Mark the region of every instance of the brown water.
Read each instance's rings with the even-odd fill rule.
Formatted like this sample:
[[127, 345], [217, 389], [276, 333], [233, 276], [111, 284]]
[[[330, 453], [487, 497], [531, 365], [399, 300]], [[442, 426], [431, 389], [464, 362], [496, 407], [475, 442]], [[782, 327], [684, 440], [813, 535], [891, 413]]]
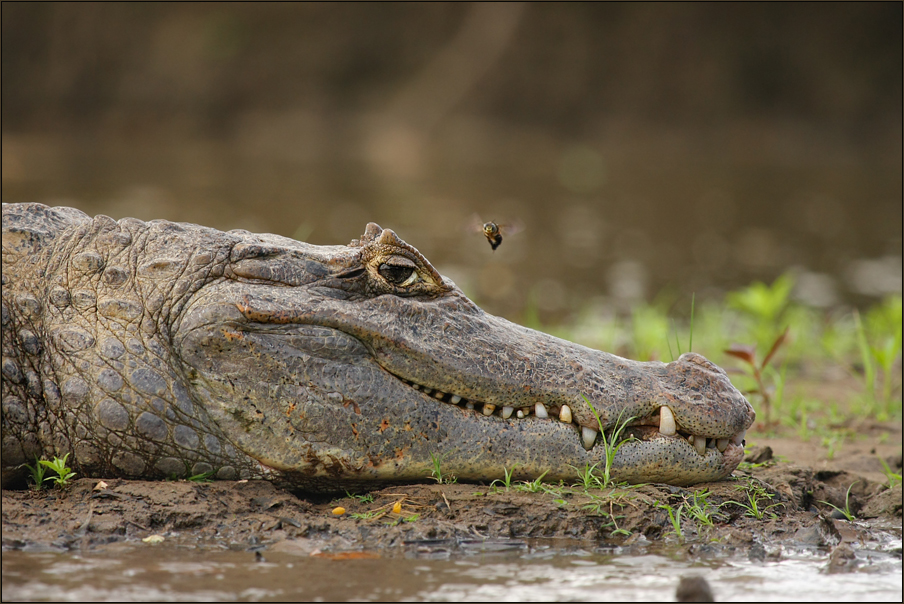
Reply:
[[434, 543], [407, 546], [398, 551], [360, 560], [311, 556], [308, 547], [300, 546], [293, 553], [291, 541], [278, 552], [263, 550], [260, 561], [254, 552], [124, 543], [96, 552], [69, 553], [6, 551], [3, 555], [3, 600], [110, 601], [352, 601], [674, 601], [675, 590], [681, 576], [700, 575], [708, 581], [718, 601], [900, 601], [902, 588], [901, 543], [899, 539], [874, 550], [861, 550], [856, 554], [863, 563], [858, 572], [826, 574], [827, 551], [773, 548], [764, 562], [749, 561], [746, 557], [703, 556], [691, 561], [666, 551], [619, 549], [602, 550], [551, 543], [514, 541], [449, 545]]
[[[91, 214], [193, 222], [225, 230], [236, 228], [286, 235], [319, 244], [343, 244], [361, 235], [368, 220], [395, 230], [489, 311], [517, 319], [528, 305], [538, 309], [544, 321], [554, 321], [594, 304], [622, 308], [667, 289], [674, 293], [677, 308], [689, 310], [691, 294], [719, 298], [723, 291], [793, 270], [798, 276], [797, 297], [817, 307], [847, 302], [865, 303], [901, 290], [902, 194], [900, 151], [887, 155], [769, 125], [760, 133], [755, 123], [729, 130], [670, 132], [635, 129], [621, 133], [613, 126], [577, 140], [464, 116], [450, 120], [427, 137], [349, 115], [342, 128], [297, 114], [252, 115], [228, 138], [202, 139], [172, 134], [129, 140], [92, 135], [52, 137], [3, 135], [3, 200], [73, 205]], [[474, 215], [499, 222], [518, 222], [524, 227], [493, 252], [482, 235], [466, 230]]]

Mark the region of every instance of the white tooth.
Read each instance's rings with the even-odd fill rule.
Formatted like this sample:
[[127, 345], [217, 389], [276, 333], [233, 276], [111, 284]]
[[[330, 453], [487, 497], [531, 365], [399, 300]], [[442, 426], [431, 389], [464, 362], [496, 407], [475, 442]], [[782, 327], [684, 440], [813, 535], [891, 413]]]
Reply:
[[694, 435], [689, 435], [687, 438], [688, 442], [693, 445], [695, 441], [695, 439]]
[[716, 442], [716, 447], [720, 452], [724, 452], [727, 447], [729, 443], [729, 439], [718, 439]]
[[516, 414], [517, 418], [522, 419], [525, 417], [525, 411], [519, 408]]
[[535, 403], [535, 414], [537, 418], [545, 419], [549, 417], [547, 410], [542, 403]]
[[423, 391], [427, 394], [431, 394], [432, 393], [432, 389], [431, 388], [423, 387]]
[[746, 430], [735, 435], [730, 439], [732, 443], [741, 446], [744, 440], [746, 434]]
[[439, 391], [437, 391], [434, 393], [434, 397], [437, 399], [442, 399], [444, 393]]
[[705, 456], [706, 442], [706, 438], [701, 436], [696, 436], [694, 443], [694, 447], [699, 455]]
[[560, 410], [559, 415], [559, 420], [565, 423], [572, 423], [572, 413], [570, 409], [567, 405], [563, 405]]
[[450, 402], [453, 404], [458, 404], [462, 399], [460, 396], [456, 395], [452, 395], [451, 399], [450, 397]]
[[587, 450], [591, 450], [598, 435], [598, 431], [594, 429], [587, 427], [581, 426], [582, 434], [582, 441], [583, 447]]
[[495, 409], [495, 405], [487, 403], [483, 405], [482, 413], [486, 416], [491, 416]]
[[665, 406], [660, 406], [660, 428], [659, 430], [662, 434], [670, 436], [675, 435], [677, 431], [676, 424], [674, 416], [669, 407]]
[[502, 416], [505, 420], [506, 419], [510, 418], [514, 410], [514, 408], [509, 406], [503, 406], [502, 411]]
[[413, 389], [418, 390], [421, 388], [420, 385], [411, 383], [411, 386]]
[[469, 401], [469, 402], [466, 403], [466, 408], [471, 410], [475, 409], [475, 405], [474, 403]]

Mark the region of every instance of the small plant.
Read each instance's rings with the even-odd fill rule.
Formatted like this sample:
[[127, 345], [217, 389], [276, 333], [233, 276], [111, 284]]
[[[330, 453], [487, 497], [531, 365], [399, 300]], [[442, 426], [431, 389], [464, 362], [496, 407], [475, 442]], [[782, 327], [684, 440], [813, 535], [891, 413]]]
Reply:
[[[624, 508], [627, 505], [634, 505], [629, 502], [634, 496], [626, 493], [618, 492], [611, 492], [604, 497], [593, 495], [589, 495], [593, 503], [583, 505], [583, 509], [590, 510], [601, 516], [609, 518], [609, 522], [604, 527], [614, 527], [609, 536], [622, 535], [627, 536], [632, 533], [625, 529], [618, 527], [617, 520], [625, 517], [622, 515], [616, 515], [614, 511], [614, 504]], [[564, 500], [556, 500], [556, 502], [563, 501], [560, 505], [564, 505]]]
[[599, 464], [599, 462], [595, 464], [587, 464], [581, 469], [571, 466], [577, 473], [578, 482], [573, 486], [580, 486], [587, 490], [594, 488], [602, 488], [601, 481], [595, 472]]
[[771, 518], [777, 518], [777, 514], [771, 511], [774, 508], [784, 505], [780, 503], [771, 503], [763, 505], [766, 502], [770, 502], [775, 495], [766, 491], [765, 487], [748, 479], [747, 485], [738, 486], [738, 490], [745, 491], [747, 498], [747, 503], [732, 501], [726, 502], [722, 505], [732, 504], [736, 505], [745, 510], [745, 515], [760, 520], [768, 515]]
[[884, 472], [887, 478], [888, 482], [888, 489], [892, 488], [898, 484], [902, 483], [902, 475], [891, 470], [889, 466], [885, 460], [879, 457], [880, 463], [882, 464]]
[[40, 459], [36, 456], [34, 466], [27, 464], [23, 464], [20, 466], [28, 469], [30, 474], [29, 475], [33, 483], [30, 488], [38, 491], [42, 489], [45, 480], [46, 466], [40, 463]]
[[[900, 412], [900, 403], [897, 409], [893, 406], [892, 391], [892, 380], [894, 364], [902, 349], [902, 302], [900, 297], [896, 296], [887, 299], [880, 305], [873, 308], [867, 313], [865, 327], [858, 311], [853, 312], [857, 342], [863, 368], [863, 379], [867, 397], [870, 401], [878, 418], [883, 421], [889, 419], [895, 411]], [[881, 395], [876, 394], [876, 383], [880, 367], [882, 371], [882, 380]]]
[[756, 282], [745, 288], [727, 294], [726, 299], [727, 305], [745, 314], [754, 320], [752, 335], [756, 346], [764, 346], [774, 338], [778, 330], [778, 326], [790, 302], [790, 295], [794, 285], [794, 281], [791, 275], [786, 273], [775, 279], [771, 286], [765, 284], [761, 282]]
[[838, 507], [827, 501], [819, 500], [819, 502], [828, 505], [840, 513], [849, 521], [853, 521], [855, 517], [850, 507], [849, 495], [852, 487], [860, 481], [856, 481], [848, 487], [846, 494], [844, 509]]
[[701, 524], [710, 527], [714, 526], [714, 522], [713, 518], [717, 513], [718, 507], [706, 500], [711, 494], [707, 489], [699, 492], [695, 491], [690, 500], [685, 497], [685, 503], [688, 514]]
[[456, 476], [448, 475], [444, 476], [441, 469], [441, 463], [445, 456], [445, 454], [440, 457], [430, 452], [430, 456], [433, 467], [431, 471], [431, 478], [440, 484], [452, 484], [457, 482]]
[[44, 481], [51, 480], [55, 482], [57, 486], [64, 488], [70, 485], [69, 481], [77, 474], [65, 464], [70, 453], [66, 453], [62, 458], [54, 457], [53, 461], [39, 460], [38, 463], [54, 471], [57, 475], [44, 478]]
[[348, 498], [355, 499], [362, 503], [372, 503], [374, 500], [374, 494], [366, 494], [362, 495], [356, 494], [352, 494], [346, 491], [346, 495]]
[[602, 475], [598, 481], [600, 488], [606, 488], [612, 484], [611, 472], [615, 456], [618, 450], [625, 444], [633, 440], [633, 436], [630, 438], [619, 442], [619, 437], [623, 431], [634, 418], [633, 416], [622, 421], [620, 413], [611, 435], [607, 438], [605, 430], [600, 418], [595, 409], [585, 395], [581, 394], [597, 421], [599, 429], [599, 433], [605, 455]]
[[539, 477], [532, 481], [523, 481], [515, 485], [514, 488], [519, 491], [532, 493], [543, 492], [549, 492], [550, 488], [542, 483], [542, 479], [548, 472], [548, 470], [542, 473]]
[[822, 436], [821, 443], [827, 449], [826, 456], [828, 460], [834, 459], [835, 453], [843, 446], [845, 438], [844, 434], [834, 431], [830, 431], [827, 435]]
[[497, 488], [497, 483], [507, 491], [511, 488], [512, 484], [512, 477], [514, 470], [518, 464], [514, 464], [511, 469], [503, 468], [504, 474], [504, 480], [494, 479], [490, 484], [490, 488]]
[[679, 505], [677, 509], [667, 504], [661, 503], [657, 503], [655, 507], [665, 510], [667, 513], [674, 532], [678, 539], [683, 541], [683, 534], [681, 528], [681, 524], [684, 507], [684, 504]]
[[192, 482], [199, 483], [206, 483], [213, 482], [212, 476], [216, 473], [212, 470], [210, 471], [204, 472], [188, 477], [187, 480]]
[[773, 342], [769, 351], [760, 363], [757, 362], [756, 345], [750, 345], [734, 344], [723, 352], [740, 359], [749, 365], [752, 376], [758, 388], [746, 392], [750, 394], [761, 394], [765, 411], [765, 424], [768, 428], [771, 424], [771, 401], [768, 390], [764, 382], [764, 372], [777, 351], [786, 339], [788, 332], [788, 327]]
[[375, 518], [381, 511], [368, 511], [366, 512], [352, 513], [349, 517], [360, 520], [369, 520]]

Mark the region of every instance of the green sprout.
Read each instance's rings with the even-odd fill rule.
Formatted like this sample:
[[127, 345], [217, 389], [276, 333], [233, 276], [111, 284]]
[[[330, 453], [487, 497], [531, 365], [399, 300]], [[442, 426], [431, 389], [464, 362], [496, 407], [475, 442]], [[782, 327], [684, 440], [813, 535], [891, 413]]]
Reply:
[[607, 438], [601, 419], [587, 397], [582, 394], [583, 398], [596, 419], [599, 427], [599, 432], [605, 455], [602, 475], [598, 481], [599, 488], [606, 488], [612, 483], [611, 472], [616, 453], [625, 444], [633, 440], [633, 436], [626, 440], [619, 442], [619, 437], [623, 431], [634, 418], [633, 416], [622, 421], [620, 413], [610, 437]]
[[215, 474], [215, 470], [209, 470], [211, 471], [204, 472], [188, 477], [187, 480], [192, 482], [199, 483], [206, 483], [213, 482], [212, 476]]
[[355, 499], [362, 503], [372, 503], [374, 500], [374, 494], [366, 494], [362, 495], [356, 494], [352, 494], [346, 491], [346, 496], [351, 499]]
[[747, 503], [734, 501], [727, 502], [722, 505], [729, 504], [733, 504], [738, 506], [745, 510], [745, 515], [756, 519], [761, 520], [768, 515], [771, 518], [777, 518], [777, 514], [771, 511], [774, 508], [782, 506], [782, 503], [772, 503], [767, 505], [763, 505], [764, 502], [771, 501], [775, 495], [766, 491], [765, 487], [759, 484], [755, 484], [752, 480], [748, 480], [747, 485], [738, 487], [738, 490], [745, 491], [747, 498]]
[[512, 478], [514, 471], [518, 464], [514, 464], [511, 469], [503, 468], [504, 474], [504, 480], [496, 479], [491, 482], [489, 486], [495, 489], [498, 482], [506, 491], [510, 489], [512, 485]]
[[699, 491], [695, 491], [690, 500], [685, 499], [685, 503], [688, 514], [701, 524], [710, 527], [714, 526], [713, 517], [717, 514], [718, 507], [707, 501], [708, 497], [712, 494], [707, 490]]
[[57, 476], [50, 476], [43, 479], [44, 481], [51, 480], [55, 482], [61, 488], [69, 486], [69, 481], [77, 474], [65, 464], [70, 453], [66, 453], [62, 458], [54, 457], [53, 461], [42, 460], [38, 460], [39, 464], [44, 466], [55, 472]]
[[542, 482], [543, 477], [549, 472], [546, 470], [538, 477], [532, 481], [522, 481], [514, 485], [515, 490], [525, 492], [536, 493], [541, 492], [556, 495], [561, 495], [560, 491], [553, 487]]
[[448, 475], [444, 476], [441, 469], [441, 463], [446, 454], [439, 456], [431, 452], [430, 456], [433, 467], [431, 471], [431, 478], [440, 484], [452, 484], [457, 482], [456, 476]]
[[39, 459], [36, 455], [34, 466], [27, 464], [23, 464], [20, 466], [28, 469], [30, 473], [29, 476], [33, 483], [31, 488], [35, 490], [40, 490], [43, 488], [43, 484], [45, 480], [46, 469], [45, 465], [41, 464]]
[[684, 504], [679, 505], [677, 509], [667, 504], [657, 502], [656, 507], [665, 510], [668, 514], [669, 520], [672, 525], [674, 534], [678, 537], [679, 540], [683, 540], [683, 534], [681, 528], [681, 522], [684, 508]]
[[838, 507], [828, 501], [819, 500], [819, 502], [828, 505], [843, 515], [848, 521], [852, 521], [856, 518], [851, 509], [849, 497], [852, 487], [860, 481], [856, 481], [850, 485], [847, 490], [845, 500], [845, 505], [843, 509]]
[[902, 474], [894, 472], [889, 466], [887, 462], [879, 456], [880, 463], [882, 464], [884, 472], [888, 481], [888, 489], [892, 488], [898, 484], [902, 483]]

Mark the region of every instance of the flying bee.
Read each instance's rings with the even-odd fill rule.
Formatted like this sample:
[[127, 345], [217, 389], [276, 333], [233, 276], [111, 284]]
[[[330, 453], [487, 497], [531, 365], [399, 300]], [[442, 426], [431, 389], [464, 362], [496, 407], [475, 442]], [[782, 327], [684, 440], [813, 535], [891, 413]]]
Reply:
[[510, 236], [522, 230], [523, 227], [518, 223], [512, 224], [500, 224], [492, 221], [484, 222], [475, 214], [472, 218], [469, 230], [483, 234], [489, 243], [494, 252], [501, 244], [503, 239], [503, 234]]

